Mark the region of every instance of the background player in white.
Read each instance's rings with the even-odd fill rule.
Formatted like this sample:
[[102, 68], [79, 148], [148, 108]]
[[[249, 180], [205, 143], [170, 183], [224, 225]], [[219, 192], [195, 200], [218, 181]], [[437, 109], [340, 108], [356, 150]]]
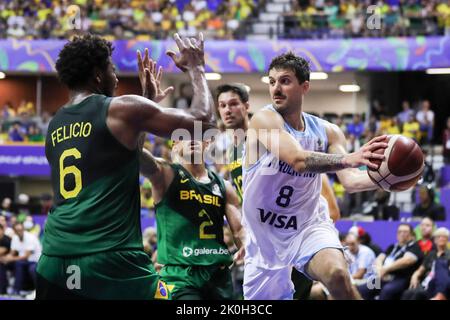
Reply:
[[388, 147], [383, 141], [385, 136], [376, 137], [355, 153], [347, 154], [345, 147], [346, 141], [343, 132], [335, 125], [306, 113], [302, 112], [303, 99], [309, 88], [309, 65], [307, 61], [288, 52], [273, 59], [269, 68], [269, 91], [273, 103], [256, 113], [250, 121], [244, 157], [243, 178], [243, 220], [247, 235], [244, 280], [244, 298], [249, 299], [292, 299], [293, 287], [290, 277], [290, 268], [294, 267], [309, 277], [322, 282], [336, 299], [354, 299], [360, 297], [351, 285], [350, 277], [337, 232], [329, 216], [326, 202], [320, 197], [321, 185], [320, 173], [336, 171], [341, 182], [349, 192], [372, 190], [377, 188], [365, 172], [357, 168], [365, 165], [376, 170], [378, 166], [370, 160], [384, 159], [384, 155], [374, 154], [374, 150]]

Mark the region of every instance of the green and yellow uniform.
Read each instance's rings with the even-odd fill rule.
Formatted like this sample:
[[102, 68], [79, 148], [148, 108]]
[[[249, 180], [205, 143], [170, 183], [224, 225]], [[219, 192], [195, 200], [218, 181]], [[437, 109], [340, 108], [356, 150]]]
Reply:
[[49, 288], [62, 290], [69, 295], [91, 299], [138, 299], [169, 298], [167, 289], [154, 270], [150, 259], [143, 250], [140, 219], [139, 164], [137, 150], [130, 151], [113, 137], [106, 124], [106, 120], [111, 99], [102, 95], [91, 95], [78, 104], [61, 108], [50, 122], [46, 142], [45, 152], [51, 168], [51, 179], [56, 203], [50, 212], [46, 223], [43, 244], [43, 253], [37, 268], [39, 282], [37, 294], [37, 298], [52, 298]]
[[238, 145], [232, 144], [231, 145], [228, 150], [228, 155], [229, 163], [227, 167], [231, 177], [231, 182], [239, 198], [241, 205], [243, 197], [242, 182], [242, 166], [243, 146], [244, 141]]
[[158, 262], [164, 265], [160, 273], [162, 278], [166, 283], [172, 294], [173, 299], [233, 299], [233, 290], [231, 276], [228, 266], [232, 263], [232, 258], [223, 239], [223, 231], [226, 200], [226, 192], [223, 180], [213, 172], [208, 170], [210, 182], [206, 183], [199, 182], [184, 168], [178, 164], [172, 164], [171, 167], [174, 173], [174, 178], [161, 201], [156, 206], [156, 212], [158, 247]]

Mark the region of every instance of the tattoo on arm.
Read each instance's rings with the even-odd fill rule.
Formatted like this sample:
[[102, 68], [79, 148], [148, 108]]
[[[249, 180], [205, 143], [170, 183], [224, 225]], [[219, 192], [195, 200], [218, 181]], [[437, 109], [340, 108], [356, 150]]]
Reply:
[[306, 168], [305, 166], [305, 171], [312, 172], [321, 173], [337, 171], [346, 168], [343, 162], [344, 156], [343, 154], [329, 154], [313, 152], [306, 157], [305, 162]]

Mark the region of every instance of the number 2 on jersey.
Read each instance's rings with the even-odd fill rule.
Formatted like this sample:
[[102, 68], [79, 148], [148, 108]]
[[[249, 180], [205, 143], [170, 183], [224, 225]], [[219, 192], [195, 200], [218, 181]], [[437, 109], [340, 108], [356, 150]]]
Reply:
[[[76, 159], [81, 159], [81, 154], [78, 149], [74, 148], [66, 150], [61, 154], [59, 161], [60, 183], [60, 192], [62, 196], [66, 199], [75, 198], [82, 189], [82, 180], [81, 171], [77, 167], [73, 165], [64, 167], [64, 160], [68, 157], [73, 157]], [[73, 174], [75, 179], [75, 187], [71, 190], [65, 190], [64, 180], [67, 174]]]
[[209, 221], [205, 221], [201, 223], [200, 227], [199, 234], [200, 239], [215, 239], [217, 235], [213, 234], [207, 234], [204, 229], [207, 227], [212, 226], [213, 224], [207, 212], [203, 209], [198, 213], [200, 218], [206, 215]]

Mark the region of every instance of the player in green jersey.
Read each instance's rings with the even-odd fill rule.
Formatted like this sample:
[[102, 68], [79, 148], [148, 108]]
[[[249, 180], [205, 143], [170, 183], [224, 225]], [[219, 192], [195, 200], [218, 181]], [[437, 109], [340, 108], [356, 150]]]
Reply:
[[228, 223], [239, 251], [234, 256], [234, 260], [241, 260], [244, 254], [243, 239], [243, 231], [240, 221], [239, 200], [230, 183], [225, 181], [212, 171], [207, 169], [203, 160], [203, 156], [209, 142], [184, 140], [174, 142], [172, 155], [173, 163], [169, 163], [164, 160], [156, 158], [147, 150], [143, 149], [141, 161], [141, 173], [152, 181], [156, 213], [158, 245], [157, 262], [163, 265], [160, 273], [172, 294], [173, 299], [188, 300], [213, 299], [233, 299], [233, 288], [229, 267], [232, 263], [233, 259], [224, 241], [224, 216]]
[[97, 36], [87, 35], [75, 38], [64, 46], [55, 65], [60, 81], [69, 88], [69, 101], [60, 108], [50, 123], [46, 141], [45, 152], [51, 168], [51, 179], [56, 203], [50, 212], [46, 223], [43, 244], [43, 252], [37, 268], [37, 299], [167, 299], [169, 295], [165, 284], [154, 271], [150, 260], [143, 250], [140, 220], [138, 136], [145, 131], [169, 137], [174, 129], [183, 128], [193, 132], [196, 120], [202, 121], [205, 129], [211, 126], [213, 119], [210, 95], [204, 72], [204, 60], [203, 37], [182, 39], [176, 34], [174, 38], [181, 53], [168, 52], [174, 63], [190, 77], [195, 93], [189, 111], [163, 108], [156, 104], [173, 89], [162, 90], [157, 84], [162, 72], [157, 72], [155, 64], [149, 57], [147, 49], [143, 61], [139, 52], [139, 76], [143, 90], [143, 96], [129, 95], [113, 97], [118, 82], [111, 57], [113, 49], [110, 43]]

